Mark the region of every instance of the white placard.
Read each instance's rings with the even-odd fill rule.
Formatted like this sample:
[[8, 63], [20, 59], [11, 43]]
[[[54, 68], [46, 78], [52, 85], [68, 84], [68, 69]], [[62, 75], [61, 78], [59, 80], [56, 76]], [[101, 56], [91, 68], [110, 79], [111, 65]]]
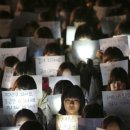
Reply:
[[124, 55], [125, 56], [129, 56], [129, 51], [130, 53], [129, 48], [129, 43], [128, 36], [123, 36], [125, 35], [121, 36], [123, 35], [115, 37], [110, 38], [102, 39], [99, 40], [100, 48], [100, 50], [104, 51], [109, 47], [116, 47], [120, 49]]
[[103, 33], [106, 34], [112, 34], [114, 31], [117, 25], [121, 22], [125, 20], [126, 20], [126, 15], [122, 15], [118, 16], [112, 16], [103, 18], [101, 22], [101, 28]]
[[49, 108], [48, 106], [48, 110], [50, 108], [53, 115], [58, 114], [59, 111], [61, 107], [61, 94], [58, 94], [54, 95], [50, 95], [47, 97]]
[[75, 37], [76, 27], [74, 26], [69, 26], [67, 27], [66, 38], [66, 44], [72, 46], [72, 41], [76, 40], [75, 39]]
[[108, 83], [109, 78], [111, 70], [116, 67], [122, 67], [128, 74], [128, 60], [122, 60], [124, 61], [119, 61], [106, 63], [102, 63], [100, 64], [101, 72], [102, 77], [103, 85], [107, 85]]
[[78, 121], [78, 130], [96, 130], [97, 127], [101, 127], [103, 120], [103, 118], [79, 118]]
[[35, 58], [36, 62], [36, 74], [38, 75], [42, 75], [43, 77], [56, 76], [57, 75], [57, 71], [60, 65], [64, 62], [65, 62], [65, 56], [40, 56], [42, 57], [37, 57]]
[[9, 127], [0, 127], [0, 130], [19, 130], [20, 128], [20, 126], [13, 126]]
[[125, 115], [127, 116], [129, 115], [130, 117], [130, 110], [129, 112], [130, 108], [130, 90], [122, 90], [118, 91], [104, 91], [102, 92], [103, 100], [103, 107], [104, 111], [109, 115], [110, 114], [122, 115], [121, 116], [123, 115], [124, 117]]
[[82, 61], [86, 62], [88, 58], [92, 59], [96, 58], [96, 51], [99, 50], [99, 45], [98, 41], [92, 40], [88, 40], [90, 39], [81, 41], [80, 40], [78, 41], [73, 41], [72, 48], [72, 52], [75, 58], [76, 61], [76, 58], [78, 63], [78, 61]]
[[95, 129], [98, 130], [105, 130], [107, 129], [97, 128]]
[[47, 28], [51, 29], [52, 32], [55, 39], [60, 38], [61, 38], [61, 32], [60, 21], [48, 21], [46, 22], [39, 22], [39, 25], [42, 27], [49, 27]]
[[37, 94], [37, 90], [22, 90], [18, 91], [2, 91], [2, 95], [3, 107], [3, 112], [8, 115], [9, 114], [15, 114], [20, 110], [23, 108], [29, 109], [30, 110], [34, 112], [35, 113], [37, 113], [38, 103]]
[[[30, 76], [34, 79], [37, 86], [37, 88], [38, 96], [37, 94], [38, 99], [41, 99], [43, 95], [42, 86], [42, 76], [38, 75], [28, 75]], [[11, 88], [15, 82], [20, 76], [12, 76], [10, 83], [9, 89], [10, 88]]]
[[6, 38], [10, 36], [9, 35], [11, 30], [11, 25], [13, 20], [11, 19], [0, 19], [0, 35], [2, 38]]
[[58, 76], [54, 77], [49, 77], [49, 87], [51, 87], [52, 91], [53, 91], [56, 83], [61, 80], [67, 80], [71, 81], [74, 85], [76, 85], [80, 86], [81, 85], [80, 82], [80, 76]]
[[78, 130], [78, 116], [76, 115], [57, 115], [56, 118], [56, 130]]
[[4, 88], [9, 89], [10, 88], [9, 85], [10, 87], [11, 78], [13, 77], [14, 69], [11, 67], [5, 67], [4, 74], [3, 76], [2, 83], [1, 87]]
[[0, 48], [0, 67], [2, 67], [4, 62], [5, 58], [9, 56], [13, 56], [17, 57], [20, 61], [25, 61], [26, 59], [27, 47], [21, 47], [19, 48]]

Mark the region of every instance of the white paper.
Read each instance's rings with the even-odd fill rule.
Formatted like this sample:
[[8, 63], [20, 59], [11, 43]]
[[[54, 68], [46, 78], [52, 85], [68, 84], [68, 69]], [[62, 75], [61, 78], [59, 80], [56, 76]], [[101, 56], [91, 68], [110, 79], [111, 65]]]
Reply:
[[109, 47], [116, 47], [120, 49], [124, 55], [125, 56], [129, 56], [129, 51], [130, 53], [129, 49], [128, 36], [123, 36], [125, 35], [121, 36], [123, 35], [115, 37], [110, 38], [102, 39], [99, 40], [100, 48], [100, 50], [104, 51]]
[[23, 108], [29, 109], [30, 110], [34, 112], [35, 113], [37, 113], [38, 104], [37, 95], [37, 90], [22, 90], [18, 91], [2, 91], [2, 95], [3, 107], [3, 112], [8, 115], [9, 114], [15, 114], [20, 110]]
[[61, 31], [60, 22], [58, 21], [48, 21], [46, 22], [41, 22], [38, 24], [42, 27], [46, 27], [50, 28], [52, 32], [55, 39], [60, 38], [61, 38]]
[[42, 75], [43, 77], [56, 76], [57, 75], [57, 71], [60, 65], [64, 62], [65, 62], [65, 56], [40, 56], [42, 57], [37, 57], [35, 58], [36, 62], [36, 74], [38, 75]]
[[75, 37], [76, 27], [74, 26], [69, 26], [67, 27], [66, 38], [66, 44], [72, 46], [72, 41], [76, 40], [75, 39]]
[[57, 115], [56, 120], [56, 130], [78, 130], [78, 116], [74, 115]]
[[101, 72], [102, 77], [103, 85], [107, 85], [108, 83], [109, 78], [111, 70], [116, 67], [122, 67], [128, 74], [128, 60], [124, 60], [122, 61], [112, 62], [106, 63], [102, 63], [100, 64]]
[[0, 48], [0, 67], [3, 67], [3, 64], [6, 57], [11, 56], [15, 56], [21, 61], [25, 61], [26, 59], [27, 47], [22, 47], [18, 48]]
[[10, 88], [11, 78], [13, 77], [14, 69], [10, 67], [5, 67], [4, 75], [3, 76], [2, 83], [1, 87], [4, 88], [9, 89]]
[[53, 91], [56, 83], [61, 80], [67, 80], [71, 81], [74, 85], [76, 85], [80, 86], [81, 85], [80, 82], [80, 76], [58, 76], [54, 77], [49, 77], [49, 87], [51, 87], [52, 91]]
[[123, 116], [121, 115], [126, 116], [124, 115], [128, 116], [129, 115], [130, 117], [130, 110], [129, 112], [130, 108], [130, 101], [129, 103], [130, 99], [130, 90], [121, 90], [119, 91], [104, 91], [102, 92], [103, 98], [103, 108], [105, 112], [109, 115], [109, 114], [113, 114]]
[[100, 128], [96, 128], [96, 130], [106, 130], [104, 129]]

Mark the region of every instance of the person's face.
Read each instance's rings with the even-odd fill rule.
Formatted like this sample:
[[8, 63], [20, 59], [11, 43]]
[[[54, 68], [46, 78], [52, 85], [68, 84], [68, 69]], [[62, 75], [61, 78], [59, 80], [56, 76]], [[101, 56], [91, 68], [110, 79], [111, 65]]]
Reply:
[[69, 69], [65, 69], [62, 74], [62, 76], [68, 76], [72, 75], [70, 70]]
[[120, 130], [120, 128], [118, 124], [113, 122], [114, 123], [111, 123], [108, 125], [106, 130]]
[[111, 91], [125, 90], [126, 88], [126, 84], [123, 82], [119, 81], [115, 81], [111, 83], [110, 86]]
[[67, 115], [78, 115], [79, 110], [80, 106], [80, 102], [79, 99], [75, 98], [66, 98], [64, 101], [64, 105], [66, 112]]
[[15, 125], [17, 126], [21, 126], [23, 124], [27, 121], [30, 120], [26, 117], [19, 117], [17, 120]]
[[49, 51], [43, 56], [55, 56], [58, 55], [54, 52], [49, 52]]

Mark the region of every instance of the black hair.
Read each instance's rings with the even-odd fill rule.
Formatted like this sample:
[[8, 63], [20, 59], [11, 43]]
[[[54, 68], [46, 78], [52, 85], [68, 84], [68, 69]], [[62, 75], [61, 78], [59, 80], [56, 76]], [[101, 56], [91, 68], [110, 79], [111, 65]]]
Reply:
[[124, 56], [122, 52], [119, 48], [115, 47], [108, 47], [105, 51], [103, 55], [103, 61], [104, 63], [108, 61], [110, 61], [117, 60], [115, 61], [120, 60], [124, 58]]
[[17, 57], [13, 56], [8, 56], [6, 59], [5, 57], [4, 64], [9, 67], [13, 67], [15, 64], [19, 62], [19, 59]]
[[14, 121], [14, 125], [16, 125], [18, 119], [22, 117], [25, 117], [29, 119], [30, 120], [37, 120], [35, 115], [31, 110], [23, 108], [23, 109], [20, 110], [16, 113]]
[[55, 53], [57, 55], [61, 55], [61, 48], [60, 44], [56, 42], [54, 42], [47, 44], [45, 47], [44, 52], [43, 50], [43, 55], [45, 55], [49, 52], [50, 53]]
[[16, 88], [20, 89], [27, 90], [37, 89], [37, 86], [34, 79], [30, 76], [28, 75], [23, 75], [19, 77], [15, 82], [12, 88], [12, 90], [15, 90]]
[[102, 106], [96, 103], [91, 103], [93, 104], [89, 104], [84, 107], [83, 112], [83, 117], [86, 118], [103, 118], [104, 116], [103, 110]]
[[36, 32], [39, 38], [54, 38], [53, 35], [52, 31], [47, 27], [41, 27], [37, 29]]
[[80, 102], [80, 106], [78, 114], [79, 113], [80, 116], [82, 113], [82, 111], [85, 104], [85, 98], [82, 90], [79, 86], [75, 85], [71, 86], [70, 86], [67, 90], [62, 93], [61, 102], [61, 108], [59, 112], [61, 114], [65, 115], [66, 113], [66, 111], [64, 105], [64, 100], [67, 98], [78, 98]]
[[72, 63], [70, 62], [63, 62], [59, 67], [57, 71], [57, 76], [62, 76], [62, 74], [65, 69], [69, 69], [71, 73], [71, 75], [77, 75], [78, 74], [76, 66]]
[[74, 84], [70, 81], [68, 80], [61, 80], [59, 81], [55, 84], [53, 94], [61, 94], [67, 89]]
[[44, 130], [43, 125], [42, 127], [42, 123], [41, 125], [38, 121], [28, 121], [26, 122], [21, 126], [19, 130]]

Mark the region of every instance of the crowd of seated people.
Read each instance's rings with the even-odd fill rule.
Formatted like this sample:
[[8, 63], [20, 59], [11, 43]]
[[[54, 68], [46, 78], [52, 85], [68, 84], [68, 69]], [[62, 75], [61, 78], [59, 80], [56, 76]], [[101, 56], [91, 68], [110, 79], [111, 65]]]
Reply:
[[[57, 130], [58, 116], [77, 116], [77, 119], [83, 118], [84, 119], [102, 119], [101, 125], [96, 127], [94, 130], [99, 127], [103, 130], [130, 130], [129, 119], [129, 106], [130, 75], [129, 66], [129, 39], [130, 29], [129, 22], [130, 0], [121, 0], [1, 0], [0, 3], [0, 86], [0, 129], [4, 127], [16, 127], [20, 130]], [[21, 99], [16, 99], [21, 106], [14, 112], [11, 111], [13, 106], [18, 107], [15, 103], [10, 106], [13, 101], [9, 101], [8, 97], [2, 97], [10, 93], [9, 97], [14, 94], [17, 97], [21, 91]], [[38, 110], [33, 109], [27, 105], [22, 105], [22, 100], [36, 103], [35, 108]], [[69, 26], [75, 28], [74, 36], [68, 35]], [[54, 100], [57, 95], [60, 99], [58, 103], [54, 106]], [[68, 44], [67, 37], [72, 38], [71, 44]], [[59, 106], [61, 107], [54, 113], [54, 107]], [[91, 51], [92, 49], [94, 55], [86, 57]], [[111, 105], [109, 103], [109, 97], [113, 101]], [[24, 98], [22, 97], [22, 93], [26, 92]], [[106, 101], [105, 94], [109, 95]], [[49, 97], [53, 98], [50, 103]], [[91, 44], [91, 48], [86, 44]], [[36, 96], [31, 94], [36, 92]], [[128, 106], [124, 107], [125, 102]], [[25, 99], [28, 94], [28, 99]], [[116, 107], [117, 111], [113, 108]], [[31, 97], [35, 97], [32, 100]]]

